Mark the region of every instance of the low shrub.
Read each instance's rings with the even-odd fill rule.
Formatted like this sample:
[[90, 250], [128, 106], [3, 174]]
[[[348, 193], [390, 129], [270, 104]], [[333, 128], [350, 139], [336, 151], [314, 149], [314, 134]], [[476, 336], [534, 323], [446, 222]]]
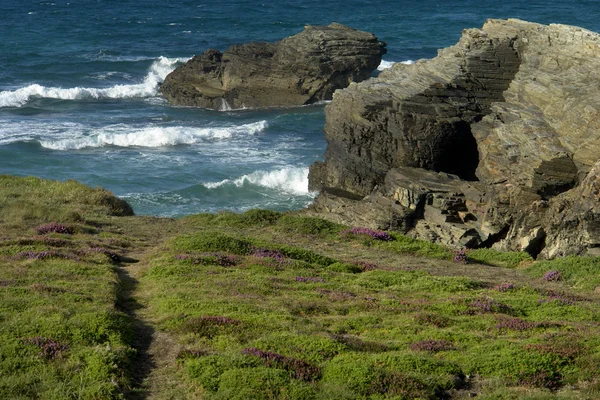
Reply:
[[273, 352], [268, 352], [254, 348], [246, 348], [242, 350], [242, 354], [250, 355], [262, 359], [267, 367], [282, 369], [290, 372], [293, 378], [305, 381], [314, 381], [320, 378], [321, 374], [321, 369], [316, 365], [291, 357], [284, 356]]
[[42, 235], [50, 233], [68, 234], [72, 235], [75, 231], [72, 227], [54, 222], [50, 222], [52, 223], [42, 225], [37, 227], [36, 230], [38, 234]]
[[232, 253], [238, 255], [245, 255], [249, 253], [252, 246], [250, 241], [233, 237], [228, 235], [216, 232], [200, 232], [193, 234], [180, 236], [174, 239], [170, 243], [172, 248], [179, 251], [194, 252], [223, 252]]
[[43, 337], [34, 337], [22, 340], [22, 343], [26, 345], [32, 345], [37, 347], [41, 350], [38, 355], [43, 358], [51, 360], [59, 359], [63, 359], [63, 352], [69, 349], [69, 346], [63, 343], [61, 343], [52, 338], [48, 337]]
[[281, 231], [291, 233], [307, 235], [317, 235], [324, 236], [336, 234], [345, 227], [342, 225], [333, 223], [323, 219], [314, 217], [309, 217], [288, 215], [284, 215], [277, 220], [276, 228]]
[[367, 228], [356, 227], [348, 230], [340, 231], [338, 235], [343, 236], [353, 235], [360, 236], [365, 236], [370, 238], [374, 240], [383, 241], [392, 241], [393, 237], [388, 233], [384, 231], [380, 231]]
[[438, 340], [432, 339], [430, 340], [424, 340], [411, 344], [410, 349], [416, 351], [425, 351], [434, 353], [442, 351], [454, 350], [454, 346], [451, 342], [444, 340]]

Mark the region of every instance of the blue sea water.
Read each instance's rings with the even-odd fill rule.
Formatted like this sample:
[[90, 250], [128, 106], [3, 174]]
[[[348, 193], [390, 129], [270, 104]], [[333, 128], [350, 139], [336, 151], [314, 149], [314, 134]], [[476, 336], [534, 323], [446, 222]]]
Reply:
[[278, 210], [300, 209], [309, 203], [314, 195], [307, 190], [308, 165], [323, 158], [326, 143], [323, 135], [324, 105], [293, 108], [218, 112], [169, 106], [158, 94], [158, 84], [180, 63], [209, 48], [225, 49], [233, 44], [254, 41], [275, 41], [301, 31], [306, 24], [321, 25], [336, 22], [372, 32], [389, 45], [384, 64], [434, 57], [439, 49], [456, 43], [464, 28], [479, 27], [489, 18], [518, 18], [541, 23], [565, 23], [600, 32], [600, 2], [596, 0], [529, 1], [515, 0], [412, 1], [356, 0], [281, 0], [266, 2], [243, 0], [224, 1], [188, 0], [88, 0], [20, 1], [0, 0], [0, 174], [30, 175], [59, 180], [75, 179], [92, 186], [103, 186], [129, 201], [137, 214], [175, 216], [226, 209], [239, 211], [257, 207]]

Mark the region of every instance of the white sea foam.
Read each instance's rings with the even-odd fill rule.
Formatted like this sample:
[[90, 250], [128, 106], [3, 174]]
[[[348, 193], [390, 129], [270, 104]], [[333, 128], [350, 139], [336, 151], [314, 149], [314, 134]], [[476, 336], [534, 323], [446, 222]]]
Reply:
[[38, 140], [43, 147], [56, 150], [71, 150], [109, 146], [130, 147], [147, 147], [151, 148], [180, 145], [191, 145], [209, 140], [220, 140], [227, 139], [237, 136], [253, 135], [263, 131], [269, 126], [266, 120], [235, 126], [228, 126], [197, 128], [193, 128], [182, 126], [168, 127], [150, 126], [139, 128], [133, 128], [128, 125], [121, 124], [108, 127], [82, 134], [74, 135], [69, 131], [68, 136], [64, 134], [45, 139]]
[[69, 100], [73, 100], [90, 98], [97, 99], [142, 98], [156, 96], [158, 92], [158, 86], [170, 72], [174, 70], [177, 63], [186, 61], [188, 59], [180, 58], [175, 58], [159, 57], [151, 66], [143, 81], [139, 84], [117, 85], [106, 88], [92, 88], [78, 87], [70, 88], [46, 87], [38, 84], [34, 84], [11, 91], [4, 91], [0, 92], [0, 108], [9, 107], [20, 107], [26, 104], [33, 98], [47, 98]]
[[[382, 60], [380, 64], [377, 69], [378, 71], [382, 71], [390, 68], [396, 63], [391, 61]], [[402, 64], [409, 65], [414, 64], [414, 61], [412, 60], [407, 60], [399, 62]]]
[[269, 171], [258, 171], [245, 175], [233, 180], [227, 179], [219, 182], [211, 183], [203, 183], [202, 185], [209, 189], [214, 189], [223, 186], [233, 185], [237, 187], [242, 187], [247, 184], [265, 187], [296, 195], [307, 195], [311, 193], [308, 190], [308, 168], [302, 167], [285, 167], [280, 169]]

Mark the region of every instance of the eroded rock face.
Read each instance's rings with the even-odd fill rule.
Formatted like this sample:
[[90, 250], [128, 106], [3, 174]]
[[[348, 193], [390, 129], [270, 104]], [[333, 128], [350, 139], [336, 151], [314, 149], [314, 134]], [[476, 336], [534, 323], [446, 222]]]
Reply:
[[336, 89], [347, 87], [350, 82], [358, 82], [367, 79], [380, 63], [385, 50], [385, 43], [381, 42], [372, 34], [334, 23], [328, 26], [307, 26], [303, 32], [275, 43], [253, 43], [232, 46], [223, 53], [216, 50], [209, 50], [195, 57], [168, 75], [160, 89], [162, 94], [173, 104], [214, 109], [219, 110], [276, 106], [297, 106], [330, 99]]
[[374, 228], [396, 228], [414, 236], [455, 246], [491, 246], [506, 250], [524, 250], [544, 257], [595, 252], [600, 242], [595, 236], [600, 230], [599, 190], [600, 126], [600, 35], [580, 28], [562, 25], [547, 26], [512, 19], [487, 21], [482, 29], [467, 29], [457, 45], [440, 51], [436, 58], [409, 65], [397, 64], [379, 76], [335, 93], [332, 103], [326, 107], [326, 136], [328, 143], [324, 163], [313, 164], [309, 176], [310, 188], [322, 192], [308, 212], [356, 226], [353, 215], [364, 215], [367, 208], [373, 217], [356, 221]]

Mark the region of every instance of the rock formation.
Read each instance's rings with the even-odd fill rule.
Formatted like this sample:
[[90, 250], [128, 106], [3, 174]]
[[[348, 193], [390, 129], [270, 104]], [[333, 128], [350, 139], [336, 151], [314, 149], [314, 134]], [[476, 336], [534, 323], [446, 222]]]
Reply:
[[512, 19], [487, 21], [482, 29], [467, 29], [456, 45], [440, 51], [437, 57], [410, 65], [397, 64], [377, 77], [336, 92], [326, 110], [326, 138], [328, 142], [324, 163], [313, 164], [309, 175], [310, 189], [322, 191], [307, 212], [348, 224], [400, 230], [410, 235], [454, 246], [491, 247], [506, 250], [524, 250], [535, 256], [552, 257], [569, 254], [600, 254], [600, 35], [580, 28], [563, 25], [543, 25]]
[[380, 63], [386, 45], [371, 34], [334, 23], [328, 26], [307, 26], [303, 32], [275, 43], [252, 43], [232, 46], [223, 53], [217, 50], [208, 50], [192, 59], [168, 75], [160, 89], [169, 102], [176, 105], [201, 107], [220, 110], [277, 106], [298, 106], [331, 99], [333, 92], [337, 89], [347, 87], [350, 82], [357, 82], [367, 79]]

